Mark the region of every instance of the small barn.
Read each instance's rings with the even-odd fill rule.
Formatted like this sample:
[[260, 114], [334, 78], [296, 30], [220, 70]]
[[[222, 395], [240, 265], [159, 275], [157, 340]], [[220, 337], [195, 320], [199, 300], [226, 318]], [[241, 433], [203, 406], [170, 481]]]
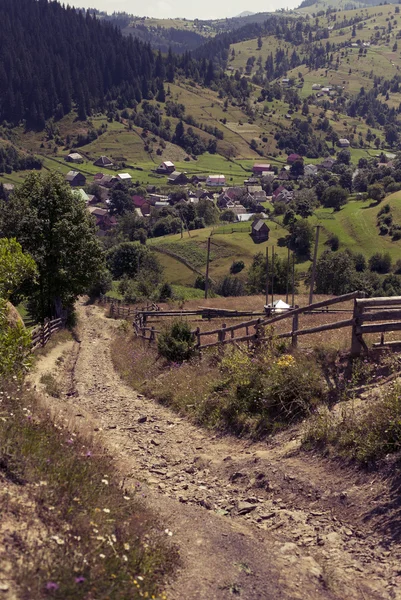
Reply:
[[267, 172], [271, 170], [271, 165], [267, 163], [265, 164], [254, 164], [253, 169], [253, 173], [256, 174], [261, 175], [265, 172]]
[[252, 222], [252, 230], [251, 235], [255, 243], [256, 242], [263, 242], [269, 240], [269, 234], [270, 230], [265, 221], [259, 219]]
[[102, 156], [96, 160], [93, 164], [96, 166], [103, 167], [109, 167], [113, 166], [114, 162], [113, 164], [112, 160], [105, 156]]
[[83, 157], [78, 153], [71, 153], [64, 159], [68, 162], [79, 164], [83, 163], [84, 161]]
[[169, 174], [174, 172], [175, 170], [175, 166], [173, 162], [169, 161], [164, 161], [157, 167], [156, 172], [162, 174]]
[[77, 171], [69, 171], [66, 176], [66, 180], [72, 188], [73, 187], [81, 187], [85, 186], [86, 182], [86, 177], [81, 173]]
[[340, 138], [338, 141], [338, 146], [342, 148], [348, 148], [350, 145], [350, 141], [348, 139], [344, 138]]
[[188, 181], [187, 177], [184, 173], [176, 171], [173, 171], [169, 176], [167, 182], [171, 185], [182, 185], [187, 183]]
[[130, 184], [132, 180], [132, 176], [128, 173], [119, 173], [117, 176], [120, 181], [126, 183]]

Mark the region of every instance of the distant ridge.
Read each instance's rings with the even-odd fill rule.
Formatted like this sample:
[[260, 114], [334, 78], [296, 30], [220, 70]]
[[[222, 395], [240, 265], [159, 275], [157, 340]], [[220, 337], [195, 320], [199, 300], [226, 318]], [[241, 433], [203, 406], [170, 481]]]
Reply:
[[248, 11], [244, 11], [237, 15], [233, 18], [240, 18], [245, 17], [254, 16], [256, 13]]

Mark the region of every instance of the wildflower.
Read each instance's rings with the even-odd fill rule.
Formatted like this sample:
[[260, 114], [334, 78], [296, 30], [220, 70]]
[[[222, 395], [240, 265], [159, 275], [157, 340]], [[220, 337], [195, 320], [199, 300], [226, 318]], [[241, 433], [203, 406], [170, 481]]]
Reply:
[[91, 450], [90, 452], [89, 450], [86, 454], [86, 458], [87, 456], [88, 458], [92, 456]]
[[75, 583], [79, 584], [84, 582], [85, 580], [85, 578], [81, 576], [79, 577], [75, 577]]
[[126, 562], [128, 562], [128, 557], [126, 555], [122, 555], [122, 559]]
[[70, 445], [74, 443], [74, 439], [73, 441], [71, 438], [67, 440], [67, 444], [71, 444]]
[[46, 585], [46, 590], [51, 591], [55, 591], [59, 589], [59, 585], [57, 583], [49, 581]]
[[106, 508], [105, 509], [104, 507], [103, 512], [107, 513], [110, 513], [110, 509]]
[[64, 545], [64, 543], [65, 543], [63, 539], [56, 535], [52, 536], [51, 535], [51, 540], [52, 539], [59, 545]]
[[107, 557], [102, 553], [100, 554], [99, 555], [99, 556], [101, 559], [105, 559]]
[[130, 500], [130, 498], [131, 497], [127, 496], [122, 497], [126, 500]]
[[106, 485], [110, 484], [109, 483], [107, 479], [102, 479], [101, 482]]
[[124, 543], [124, 549], [127, 551], [131, 550], [130, 549], [130, 545], [128, 543]]

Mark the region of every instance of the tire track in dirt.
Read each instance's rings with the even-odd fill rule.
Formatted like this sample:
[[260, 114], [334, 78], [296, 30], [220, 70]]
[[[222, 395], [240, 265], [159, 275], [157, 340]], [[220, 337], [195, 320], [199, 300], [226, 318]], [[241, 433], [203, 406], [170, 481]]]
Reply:
[[[73, 393], [66, 405], [95, 422], [105, 444], [118, 459], [126, 484], [135, 485], [159, 514], [163, 524], [172, 531], [182, 557], [182, 567], [167, 591], [172, 600], [225, 600], [238, 593], [245, 600], [262, 599], [401, 599], [397, 571], [400, 555], [398, 547], [390, 552], [364, 520], [366, 508], [363, 503], [372, 500], [383, 490], [380, 483], [370, 485], [369, 476], [358, 475], [360, 486], [354, 473], [330, 471], [323, 460], [299, 452], [299, 432], [287, 433], [277, 437], [271, 444], [240, 441], [228, 436], [222, 438], [194, 426], [168, 409], [137, 394], [123, 383], [113, 369], [109, 346], [119, 322], [107, 320], [99, 307], [79, 305], [80, 340], [71, 355]], [[371, 488], [371, 500], [366, 494], [368, 484]]]

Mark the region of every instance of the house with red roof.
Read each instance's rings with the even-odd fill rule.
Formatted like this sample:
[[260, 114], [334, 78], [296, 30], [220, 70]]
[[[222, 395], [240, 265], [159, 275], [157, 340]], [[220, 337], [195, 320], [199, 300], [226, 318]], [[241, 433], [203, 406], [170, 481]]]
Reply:
[[288, 164], [292, 164], [296, 161], [300, 160], [303, 161], [303, 159], [299, 154], [293, 153], [287, 157], [287, 162]]

